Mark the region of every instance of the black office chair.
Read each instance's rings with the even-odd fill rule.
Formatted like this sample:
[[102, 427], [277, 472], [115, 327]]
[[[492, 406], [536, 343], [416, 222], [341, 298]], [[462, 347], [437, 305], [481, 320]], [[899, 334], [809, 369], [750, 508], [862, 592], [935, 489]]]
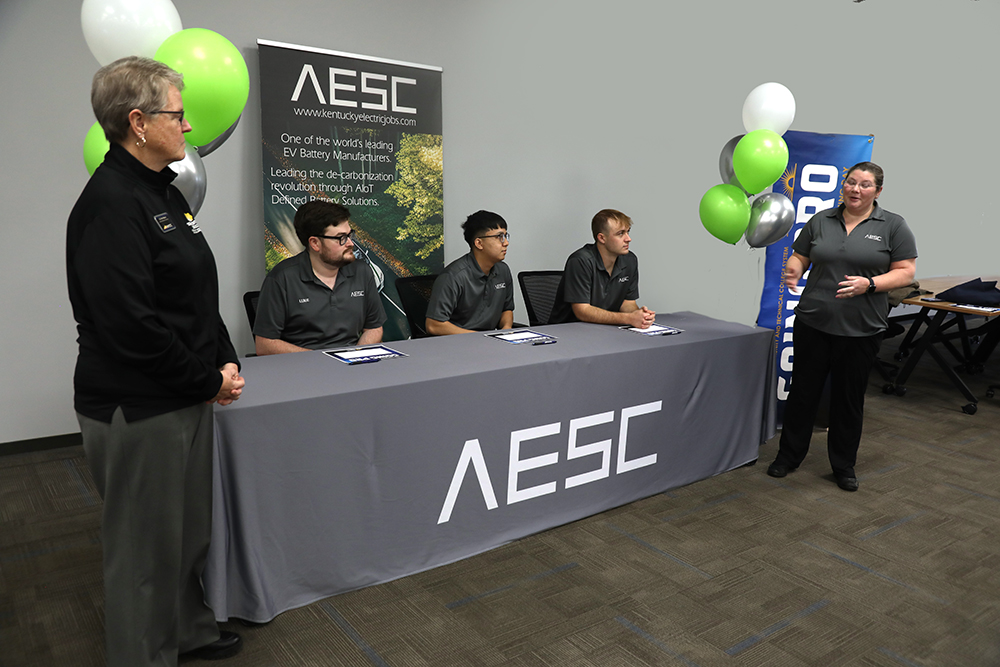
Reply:
[[403, 277], [395, 279], [395, 286], [407, 318], [412, 339], [424, 338], [429, 336], [426, 330], [426, 312], [432, 288], [438, 274]]
[[540, 326], [548, 323], [554, 306], [557, 290], [564, 271], [524, 271], [518, 273], [518, 280], [527, 311], [530, 326]]
[[260, 290], [256, 291], [248, 291], [243, 296], [243, 300], [250, 328], [252, 333], [255, 322]]

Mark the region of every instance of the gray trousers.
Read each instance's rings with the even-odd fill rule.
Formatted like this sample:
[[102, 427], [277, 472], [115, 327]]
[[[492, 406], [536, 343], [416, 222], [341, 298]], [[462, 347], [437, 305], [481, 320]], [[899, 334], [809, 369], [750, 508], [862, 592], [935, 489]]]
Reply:
[[203, 404], [127, 424], [119, 407], [110, 425], [78, 414], [85, 452], [99, 493], [103, 499], [102, 529], [107, 665], [111, 667], [176, 666], [178, 653], [196, 649], [220, 638], [213, 612], [205, 603], [201, 577], [205, 564], [211, 532], [213, 438], [213, 407]]

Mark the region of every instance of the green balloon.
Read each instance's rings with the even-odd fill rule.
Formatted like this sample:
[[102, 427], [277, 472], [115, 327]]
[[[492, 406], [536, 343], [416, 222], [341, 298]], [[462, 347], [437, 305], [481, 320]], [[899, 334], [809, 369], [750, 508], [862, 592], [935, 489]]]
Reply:
[[700, 218], [707, 231], [717, 238], [729, 244], [736, 244], [742, 237], [748, 226], [751, 212], [751, 205], [744, 191], [736, 186], [728, 184], [720, 184], [711, 188], [703, 195], [699, 207]]
[[106, 155], [110, 148], [110, 143], [106, 138], [104, 132], [99, 123], [95, 122], [91, 127], [87, 133], [84, 141], [83, 152], [84, 161], [89, 174], [92, 175], [105, 158]]
[[732, 156], [733, 170], [740, 183], [749, 194], [757, 194], [777, 181], [782, 175], [788, 164], [788, 147], [780, 135], [768, 129], [760, 129], [748, 133], [737, 143]]
[[242, 113], [249, 96], [249, 73], [245, 62], [237, 47], [224, 37], [208, 29], [194, 28], [179, 31], [166, 39], [156, 51], [155, 58], [184, 75], [184, 88], [182, 95], [186, 118], [192, 126], [192, 131], [186, 134], [186, 141], [193, 146], [204, 146], [216, 139], [233, 125]]

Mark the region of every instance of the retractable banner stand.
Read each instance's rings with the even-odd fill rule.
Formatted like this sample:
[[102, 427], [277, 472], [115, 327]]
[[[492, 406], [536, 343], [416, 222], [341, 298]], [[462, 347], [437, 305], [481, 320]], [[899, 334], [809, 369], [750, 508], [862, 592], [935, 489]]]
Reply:
[[349, 207], [360, 261], [367, 261], [375, 272], [387, 318], [384, 328], [384, 340], [407, 338], [410, 332], [394, 284], [397, 277], [437, 273], [443, 269], [443, 181], [441, 68], [262, 40], [258, 40], [260, 80], [266, 270], [303, 249], [294, 232], [293, 221], [297, 207], [313, 199], [329, 200]]
[[[787, 292], [783, 278], [787, 262], [792, 253], [792, 243], [807, 221], [819, 211], [839, 205], [842, 201], [840, 187], [847, 170], [856, 163], [871, 160], [874, 139], [873, 135], [854, 135], [822, 134], [789, 130], [783, 136], [789, 151], [789, 162], [785, 173], [774, 187], [774, 191], [784, 193], [792, 202], [796, 212], [795, 222], [787, 235], [766, 248], [765, 277], [757, 325], [774, 329], [775, 358], [777, 365], [777, 410], [778, 424], [782, 424], [784, 407], [791, 381], [793, 360], [792, 337], [795, 316], [794, 309], [798, 303], [799, 295]], [[809, 276], [808, 270], [798, 286], [803, 289]]]

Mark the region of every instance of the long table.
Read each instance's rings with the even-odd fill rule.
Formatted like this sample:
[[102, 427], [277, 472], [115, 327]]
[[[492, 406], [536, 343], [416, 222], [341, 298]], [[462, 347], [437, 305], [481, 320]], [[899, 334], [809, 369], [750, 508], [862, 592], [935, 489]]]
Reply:
[[680, 335], [649, 337], [607, 326], [578, 323], [532, 328], [557, 337], [556, 345], [513, 345], [475, 333], [386, 344], [409, 356], [351, 367], [317, 351], [244, 360], [245, 392], [237, 403], [216, 409], [213, 538], [205, 574], [206, 598], [220, 621], [233, 617], [259, 622], [331, 595], [412, 574], [489, 550], [504, 543], [738, 467], [756, 459], [759, 445], [775, 432], [773, 332], [685, 312], [658, 316], [658, 322], [686, 330]]

